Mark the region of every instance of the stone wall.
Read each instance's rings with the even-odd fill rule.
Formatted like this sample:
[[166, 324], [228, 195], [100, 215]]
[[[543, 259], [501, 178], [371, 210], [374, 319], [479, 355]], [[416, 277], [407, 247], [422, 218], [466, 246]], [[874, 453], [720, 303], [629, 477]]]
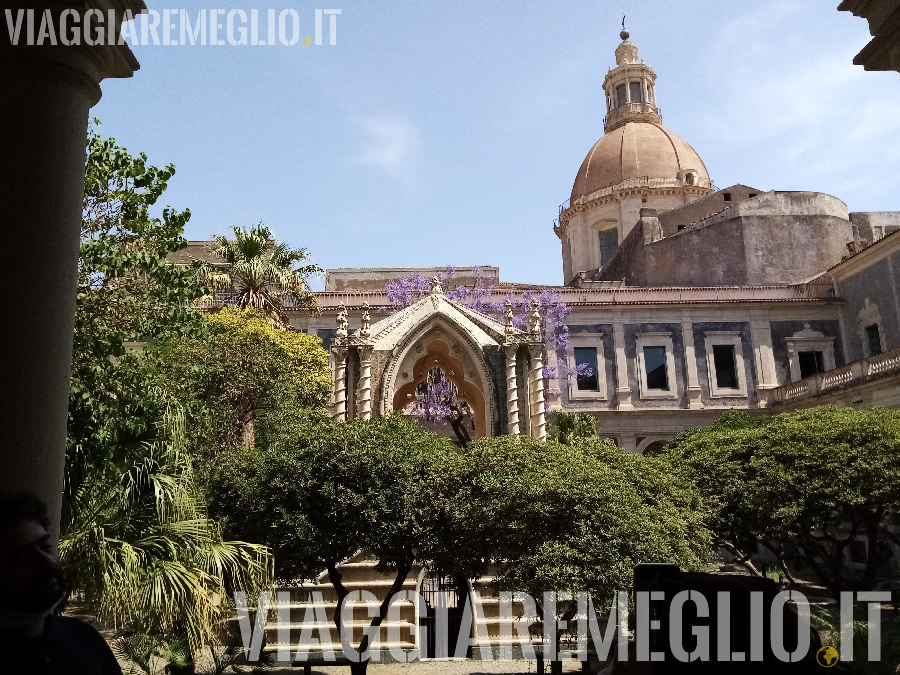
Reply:
[[[808, 192], [768, 192], [741, 201], [703, 220], [655, 241], [652, 229], [658, 222], [665, 235], [664, 217], [643, 209], [640, 219], [614, 259], [598, 276], [602, 281], [624, 280], [630, 285], [661, 286], [777, 285], [801, 283], [840, 262], [847, 252], [847, 243], [853, 239], [853, 233], [846, 204], [830, 195]], [[678, 223], [669, 219], [668, 227]]]
[[900, 251], [893, 251], [856, 272], [836, 281], [837, 295], [845, 300], [842, 312], [847, 343], [846, 347], [849, 362], [868, 357], [865, 350], [861, 333], [862, 324], [877, 323], [873, 317], [877, 316], [882, 336], [882, 351], [900, 348], [900, 271]]
[[762, 190], [743, 185], [737, 184], [721, 190], [715, 193], [684, 206], [659, 213], [659, 220], [662, 227], [663, 235], [667, 237], [677, 232], [681, 228], [691, 225], [711, 216], [737, 203], [760, 194]]
[[[326, 291], [338, 292], [343, 291], [382, 291], [387, 283], [417, 274], [427, 279], [446, 273], [448, 267], [428, 267], [424, 268], [343, 268], [326, 270]], [[465, 285], [470, 286], [475, 284], [475, 267], [456, 267], [452, 281], [452, 286]], [[488, 285], [496, 285], [499, 281], [499, 268], [490, 266], [476, 267], [480, 271], [482, 280]]]
[[900, 229], [900, 212], [895, 211], [893, 212], [858, 212], [850, 213], [849, 216], [851, 222], [859, 239], [871, 244], [875, 239], [873, 231], [873, 227], [881, 228], [884, 236]]

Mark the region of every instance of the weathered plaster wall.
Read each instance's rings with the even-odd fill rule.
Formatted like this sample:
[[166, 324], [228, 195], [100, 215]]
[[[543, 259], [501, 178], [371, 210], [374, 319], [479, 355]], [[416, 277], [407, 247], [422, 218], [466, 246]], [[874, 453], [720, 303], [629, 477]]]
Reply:
[[873, 231], [872, 227], [883, 227], [885, 235], [900, 229], [900, 212], [894, 211], [892, 212], [856, 212], [848, 214], [851, 222], [857, 229], [859, 237], [865, 241], [870, 243], [874, 241]]
[[[409, 276], [415, 273], [426, 278], [446, 273], [447, 267], [434, 267], [432, 268], [398, 268], [394, 269], [374, 268], [343, 268], [326, 270], [326, 291], [336, 292], [353, 290], [358, 291], [382, 291], [387, 283]], [[474, 267], [457, 267], [453, 277], [453, 285], [473, 285], [475, 281]], [[482, 280], [488, 284], [495, 284], [499, 282], [499, 268], [489, 266], [479, 267]]]
[[705, 227], [689, 228], [664, 239], [646, 245], [644, 253], [645, 259], [645, 284], [651, 286], [694, 285], [698, 286], [739, 285], [745, 283], [748, 276], [746, 259], [743, 253], [743, 242], [744, 232], [740, 220], [727, 220]]
[[624, 280], [631, 285], [666, 286], [770, 285], [800, 283], [841, 261], [847, 252], [846, 244], [853, 236], [846, 205], [830, 195], [806, 192], [767, 192], [735, 204], [719, 213], [657, 241], [644, 244], [647, 223], [639, 221], [617, 256], [600, 275], [600, 280]]
[[[713, 194], [695, 201], [690, 204], [659, 213], [659, 218], [664, 237], [676, 233], [679, 227], [686, 226], [696, 223], [744, 200], [757, 195], [764, 191], [739, 184], [724, 188]], [[730, 196], [730, 200], [726, 200], [726, 196]]]
[[845, 300], [842, 312], [847, 340], [847, 353], [849, 362], [865, 358], [860, 330], [859, 315], [867, 303], [877, 306], [884, 337], [882, 348], [885, 352], [900, 347], [900, 267], [900, 253], [896, 252], [868, 266], [857, 273], [836, 282], [838, 296]]

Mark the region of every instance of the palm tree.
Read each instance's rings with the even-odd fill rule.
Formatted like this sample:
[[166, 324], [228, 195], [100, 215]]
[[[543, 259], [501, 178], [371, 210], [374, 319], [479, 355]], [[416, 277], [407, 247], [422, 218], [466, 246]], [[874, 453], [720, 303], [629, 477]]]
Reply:
[[259, 311], [269, 320], [282, 327], [288, 325], [284, 310], [287, 302], [294, 309], [315, 310], [315, 299], [308, 287], [308, 280], [313, 275], [320, 274], [324, 271], [316, 265], [307, 264], [308, 258], [306, 249], [292, 249], [285, 243], [279, 243], [274, 240], [270, 229], [261, 223], [246, 229], [236, 226], [231, 227], [235, 237], [232, 241], [223, 236], [216, 236], [210, 251], [213, 258], [223, 262], [194, 261], [205, 281], [215, 289], [232, 289], [235, 293], [233, 303], [243, 307], [251, 307]]
[[187, 451], [184, 413], [171, 407], [160, 425], [160, 440], [144, 445], [144, 451], [124, 461], [111, 460], [96, 463], [68, 497], [59, 554], [74, 596], [103, 620], [114, 625], [124, 638], [119, 645], [135, 647], [135, 638], [149, 648], [131, 651], [155, 651], [154, 645], [182, 641], [191, 656], [208, 647], [215, 654], [224, 623], [229, 617], [229, 590], [246, 590], [250, 596], [272, 584], [272, 557], [265, 546], [223, 540], [218, 524], [207, 516], [204, 494]]

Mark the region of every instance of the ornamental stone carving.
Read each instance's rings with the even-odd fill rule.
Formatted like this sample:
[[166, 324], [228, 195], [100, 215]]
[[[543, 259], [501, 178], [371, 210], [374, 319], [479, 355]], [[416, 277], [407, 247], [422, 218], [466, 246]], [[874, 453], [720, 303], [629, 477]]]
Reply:
[[430, 288], [429, 293], [433, 295], [442, 295], [444, 292], [440, 280], [437, 276], [433, 276], [430, 281]]
[[347, 311], [345, 306], [341, 303], [339, 312], [337, 316], [337, 326], [336, 337], [341, 338], [346, 338], [348, 334], [348, 324]]
[[539, 336], [541, 333], [541, 318], [538, 300], [533, 298], [529, 305], [528, 316], [528, 323], [527, 325], [528, 333], [534, 336]]
[[370, 335], [370, 314], [368, 302], [363, 303], [363, 309], [361, 321], [361, 326], [359, 334], [361, 338], [368, 339]]

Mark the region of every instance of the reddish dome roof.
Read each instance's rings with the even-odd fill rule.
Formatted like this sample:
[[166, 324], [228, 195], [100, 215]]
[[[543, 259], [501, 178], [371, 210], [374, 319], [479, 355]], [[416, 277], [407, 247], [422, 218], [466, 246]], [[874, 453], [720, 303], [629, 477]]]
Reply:
[[591, 149], [584, 161], [575, 180], [571, 196], [572, 201], [606, 187], [612, 186], [630, 178], [642, 177], [676, 179], [680, 170], [696, 170], [699, 184], [709, 186], [709, 176], [703, 161], [688, 143], [673, 133], [656, 124], [645, 122], [629, 122], [605, 134]]

